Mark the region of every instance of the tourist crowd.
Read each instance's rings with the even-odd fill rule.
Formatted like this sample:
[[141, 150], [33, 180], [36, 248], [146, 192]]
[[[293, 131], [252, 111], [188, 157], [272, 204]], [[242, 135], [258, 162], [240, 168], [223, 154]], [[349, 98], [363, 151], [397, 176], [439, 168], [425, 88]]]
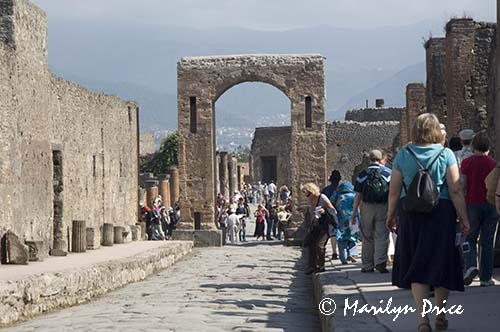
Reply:
[[[289, 225], [292, 209], [292, 204], [291, 193], [287, 186], [283, 185], [278, 189], [274, 182], [267, 184], [259, 182], [256, 185], [244, 184], [241, 192], [236, 192], [228, 199], [219, 193], [217, 196], [216, 206], [217, 222], [218, 227], [222, 230], [224, 244], [228, 241], [232, 243], [237, 242], [246, 242], [247, 219], [253, 216], [256, 222], [253, 236], [258, 240], [271, 240], [275, 239], [282, 240], [284, 229]], [[257, 208], [252, 215], [250, 210], [249, 204], [257, 204]]]
[[141, 221], [146, 223], [147, 240], [159, 241], [157, 240], [167, 240], [171, 238], [173, 232], [180, 221], [180, 208], [178, 202], [175, 203], [173, 207], [165, 207], [163, 204], [163, 200], [161, 195], [157, 195], [151, 205], [151, 206], [140, 204], [141, 215], [140, 217]]
[[[370, 164], [358, 175], [354, 184], [342, 180], [338, 171], [333, 171], [329, 179], [330, 185], [321, 192], [313, 182], [302, 186], [302, 193], [308, 197], [310, 230], [304, 242], [309, 248], [309, 269], [305, 272], [309, 274], [324, 271], [326, 241], [331, 238], [335, 258], [339, 258], [343, 265], [355, 260], [358, 240], [362, 240], [361, 273], [389, 273], [387, 267], [392, 263], [392, 284], [399, 287], [411, 289], [418, 310], [422, 314], [424, 301], [434, 292], [437, 307], [444, 309], [450, 290], [464, 291], [464, 285], [470, 285], [478, 275], [481, 287], [493, 286], [494, 240], [500, 212], [500, 164], [488, 156], [490, 148], [488, 136], [484, 131], [476, 133], [469, 129], [462, 130], [456, 138], [446, 139], [446, 131], [435, 115], [427, 113], [419, 116], [414, 123], [411, 143], [400, 149], [389, 168], [387, 155], [383, 151], [375, 149], [369, 153]], [[446, 331], [449, 323], [442, 312], [435, 319], [435, 331]], [[428, 316], [419, 314], [418, 331], [431, 331]], [[480, 251], [478, 266], [478, 244]]]

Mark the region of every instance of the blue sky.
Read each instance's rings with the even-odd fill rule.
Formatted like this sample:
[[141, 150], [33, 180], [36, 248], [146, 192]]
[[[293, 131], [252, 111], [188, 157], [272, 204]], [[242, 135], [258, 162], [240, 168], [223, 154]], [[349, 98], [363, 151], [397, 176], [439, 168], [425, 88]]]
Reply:
[[340, 27], [368, 29], [372, 27], [404, 25], [429, 20], [441, 20], [444, 24], [450, 17], [467, 15], [479, 20], [496, 21], [496, 0], [306, 0], [139, 0], [32, 0], [47, 12], [49, 18], [63, 17], [71, 19], [125, 21], [132, 24], [143, 23], [187, 26], [197, 28], [225, 26], [235, 26], [263, 30], [284, 30], [324, 24]]

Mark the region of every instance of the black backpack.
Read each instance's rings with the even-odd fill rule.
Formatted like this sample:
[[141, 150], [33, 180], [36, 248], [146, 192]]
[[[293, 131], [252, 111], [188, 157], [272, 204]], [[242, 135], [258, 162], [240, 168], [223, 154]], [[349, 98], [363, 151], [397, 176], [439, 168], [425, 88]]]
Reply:
[[379, 204], [388, 202], [388, 198], [389, 184], [383, 176], [381, 167], [374, 168], [370, 168], [366, 171], [367, 173], [367, 178], [363, 184], [361, 193], [362, 195], [363, 202], [368, 203], [374, 203]]
[[430, 173], [432, 166], [438, 159], [445, 149], [445, 147], [441, 150], [427, 167], [424, 167], [415, 154], [408, 146], [406, 149], [413, 158], [417, 164], [419, 169], [417, 173], [410, 184], [409, 188], [407, 188], [403, 181], [403, 184], [406, 195], [404, 202], [404, 207], [405, 211], [415, 213], [429, 213], [433, 211], [439, 203], [440, 193], [437, 189], [436, 185], [433, 180]]

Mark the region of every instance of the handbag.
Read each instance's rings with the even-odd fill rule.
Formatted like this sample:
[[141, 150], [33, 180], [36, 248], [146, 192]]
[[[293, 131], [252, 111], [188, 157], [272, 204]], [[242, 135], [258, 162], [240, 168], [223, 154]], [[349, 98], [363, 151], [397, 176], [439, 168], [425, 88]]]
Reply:
[[338, 218], [336, 214], [332, 208], [327, 208], [329, 209], [326, 209], [324, 214], [321, 217], [319, 221], [321, 225], [321, 223], [323, 223], [327, 225], [331, 225], [334, 229], [337, 229], [339, 226]]

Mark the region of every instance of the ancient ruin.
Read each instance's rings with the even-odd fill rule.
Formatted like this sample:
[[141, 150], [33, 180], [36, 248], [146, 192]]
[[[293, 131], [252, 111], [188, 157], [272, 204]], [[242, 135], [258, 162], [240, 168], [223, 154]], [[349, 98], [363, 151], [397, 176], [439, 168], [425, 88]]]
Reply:
[[244, 82], [260, 82], [267, 83], [279, 89], [291, 100], [291, 140], [290, 163], [291, 187], [294, 192], [299, 192], [300, 184], [311, 181], [324, 185], [326, 177], [326, 141], [324, 117], [325, 104], [324, 60], [321, 55], [312, 55], [243, 55], [182, 58], [178, 65], [178, 95], [180, 198], [182, 221], [181, 225], [183, 229], [211, 230], [215, 229], [215, 164], [216, 149], [215, 145], [214, 106], [218, 98], [231, 87]]
[[71, 246], [73, 220], [85, 221], [86, 226], [95, 230], [92, 244], [86, 243], [87, 247], [98, 248], [101, 243], [100, 230], [104, 223], [119, 225], [133, 224], [137, 221], [138, 153], [138, 107], [135, 103], [123, 101], [115, 97], [88, 91], [75, 84], [53, 75], [48, 69], [47, 34], [46, 14], [26, 0], [1, 0], [0, 6], [0, 144], [2, 155], [0, 162], [0, 235], [9, 230], [18, 236], [21, 242], [43, 241], [43, 254], [65, 255], [72, 248], [79, 251], [85, 249], [86, 230], [81, 229], [75, 240], [82, 241]]
[[[364, 155], [374, 148], [381, 148], [390, 153], [393, 149], [394, 142], [397, 138], [399, 133], [399, 118], [404, 109], [400, 108], [370, 108], [350, 111], [346, 112], [346, 121], [338, 121], [326, 122], [326, 147], [327, 171], [330, 172], [335, 169], [339, 170], [343, 178], [350, 180], [357, 165], [361, 163]], [[291, 127], [274, 127], [256, 128], [251, 150], [252, 180], [267, 183], [271, 180], [277, 181], [278, 185], [291, 183], [291, 175], [289, 171], [291, 144]]]

